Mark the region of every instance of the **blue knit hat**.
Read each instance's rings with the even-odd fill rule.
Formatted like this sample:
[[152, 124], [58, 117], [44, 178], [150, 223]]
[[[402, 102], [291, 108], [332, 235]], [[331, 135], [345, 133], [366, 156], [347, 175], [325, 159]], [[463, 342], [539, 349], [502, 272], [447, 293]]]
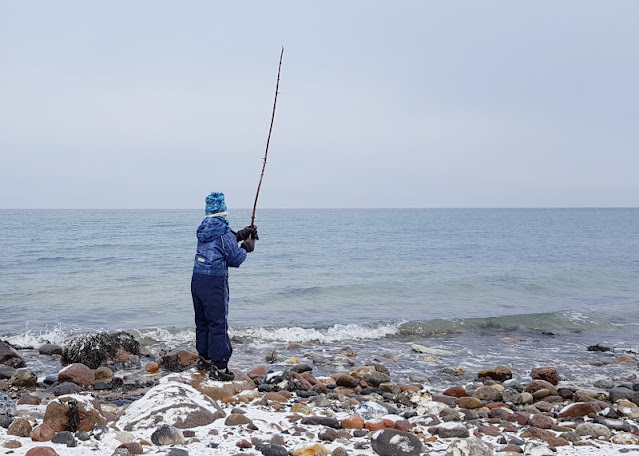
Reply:
[[227, 207], [224, 200], [224, 194], [220, 192], [212, 192], [205, 198], [206, 206], [205, 210], [207, 215], [213, 214], [227, 211]]

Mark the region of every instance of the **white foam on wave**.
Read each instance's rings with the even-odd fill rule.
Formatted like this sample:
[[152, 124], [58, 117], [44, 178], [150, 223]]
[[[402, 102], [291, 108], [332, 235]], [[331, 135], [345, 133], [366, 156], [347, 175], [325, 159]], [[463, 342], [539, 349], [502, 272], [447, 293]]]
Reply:
[[52, 329], [47, 328], [43, 331], [32, 331], [27, 327], [26, 331], [22, 333], [7, 337], [4, 340], [17, 347], [26, 348], [37, 348], [46, 343], [61, 345], [63, 345], [69, 335], [62, 329], [62, 325], [60, 323]]
[[168, 342], [180, 344], [191, 344], [195, 339], [195, 328], [165, 328], [155, 327], [153, 328], [136, 329], [130, 331], [133, 336], [144, 345], [151, 345], [157, 342]]
[[233, 329], [229, 331], [231, 336], [243, 337], [266, 341], [275, 341], [291, 343], [299, 343], [314, 342], [329, 343], [350, 340], [365, 340], [378, 339], [399, 333], [400, 327], [404, 322], [394, 322], [375, 325], [346, 324], [346, 325], [339, 324], [326, 328], [314, 328], [292, 327], [272, 328], [256, 327]]

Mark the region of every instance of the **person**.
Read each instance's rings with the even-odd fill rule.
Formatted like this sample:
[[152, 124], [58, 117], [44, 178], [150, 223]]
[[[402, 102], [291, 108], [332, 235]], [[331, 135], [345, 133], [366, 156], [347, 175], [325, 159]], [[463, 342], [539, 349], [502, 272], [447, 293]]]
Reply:
[[206, 206], [206, 216], [197, 229], [197, 237], [198, 241], [191, 284], [191, 291], [194, 307], [196, 331], [196, 348], [199, 356], [196, 366], [199, 370], [208, 370], [210, 379], [221, 381], [232, 381], [235, 375], [228, 368], [228, 363], [232, 353], [232, 348], [228, 333], [228, 307], [229, 299], [228, 276], [228, 267], [238, 268], [244, 261], [248, 253], [253, 251], [258, 236], [256, 227], [248, 226], [236, 233], [231, 230], [227, 219], [228, 215], [223, 193], [213, 192], [205, 198]]

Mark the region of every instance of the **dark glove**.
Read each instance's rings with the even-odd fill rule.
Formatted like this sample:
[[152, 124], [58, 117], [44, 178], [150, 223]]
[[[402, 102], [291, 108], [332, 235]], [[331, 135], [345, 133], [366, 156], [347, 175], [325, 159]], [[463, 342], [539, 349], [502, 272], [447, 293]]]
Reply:
[[253, 226], [248, 226], [235, 233], [238, 242], [248, 239], [251, 235], [254, 240], [259, 240], [259, 237], [257, 233], [257, 227]]
[[255, 240], [253, 239], [247, 239], [239, 246], [244, 249], [245, 249], [247, 253], [249, 253], [253, 251], [255, 246]]

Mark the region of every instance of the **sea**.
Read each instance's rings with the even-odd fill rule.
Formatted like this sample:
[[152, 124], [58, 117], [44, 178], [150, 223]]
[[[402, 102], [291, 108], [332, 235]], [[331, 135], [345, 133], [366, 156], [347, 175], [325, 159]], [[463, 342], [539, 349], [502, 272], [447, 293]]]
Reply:
[[[259, 209], [256, 220], [260, 239], [241, 267], [229, 271], [230, 294], [229, 323], [234, 349], [231, 365], [241, 369], [270, 364], [279, 370], [298, 362], [311, 364], [318, 376], [374, 361], [386, 365], [397, 381], [419, 378], [438, 384], [471, 381], [479, 370], [505, 365], [523, 379], [533, 367], [554, 366], [566, 380], [583, 385], [599, 378], [636, 379], [639, 350], [639, 209], [632, 208], [519, 209]], [[44, 375], [59, 367], [58, 361], [38, 354], [37, 349], [43, 342], [63, 345], [75, 335], [103, 331], [127, 331], [152, 351], [194, 347], [195, 337], [190, 282], [196, 245], [195, 232], [204, 215], [202, 210], [0, 210], [0, 338], [20, 349], [32, 367]], [[249, 224], [251, 212], [231, 209], [228, 220], [235, 230]]]

